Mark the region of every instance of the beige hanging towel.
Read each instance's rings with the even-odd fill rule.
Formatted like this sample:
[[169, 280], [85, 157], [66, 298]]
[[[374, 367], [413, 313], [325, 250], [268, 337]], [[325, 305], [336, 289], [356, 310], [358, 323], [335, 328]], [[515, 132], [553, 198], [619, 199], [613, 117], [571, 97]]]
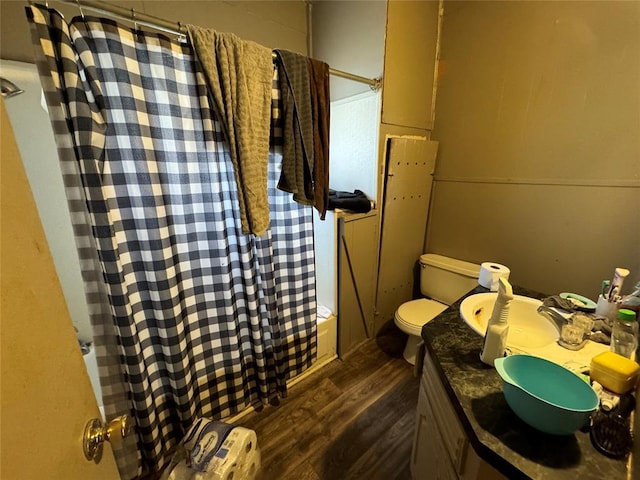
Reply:
[[263, 235], [269, 226], [269, 210], [267, 192], [267, 172], [271, 111], [271, 95], [273, 72], [272, 50], [253, 42], [244, 40], [231, 33], [223, 33], [192, 25], [187, 25], [191, 43], [204, 72], [216, 109], [227, 136], [237, 184], [243, 234]]

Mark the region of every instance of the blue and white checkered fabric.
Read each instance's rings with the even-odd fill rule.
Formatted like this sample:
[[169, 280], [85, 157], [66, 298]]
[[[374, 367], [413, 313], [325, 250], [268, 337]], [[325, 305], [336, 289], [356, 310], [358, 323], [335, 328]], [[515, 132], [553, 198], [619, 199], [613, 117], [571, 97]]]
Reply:
[[[34, 6], [27, 8], [38, 55], [38, 64], [53, 124], [87, 286], [97, 344], [109, 345], [109, 331], [115, 328], [120, 360], [115, 366], [113, 352], [101, 359], [101, 374], [107, 392], [119, 390], [108, 382], [119, 382], [122, 373], [130, 411], [134, 414], [143, 467], [136, 473], [157, 471], [168, 460], [167, 455], [196, 417], [223, 418], [255, 402], [286, 394], [286, 380], [308, 368], [316, 354], [314, 247], [311, 208], [294, 203], [288, 193], [277, 190], [281, 157], [277, 80], [274, 81], [272, 137], [268, 179], [271, 227], [261, 238], [242, 234], [233, 168], [223, 134], [210, 105], [205, 82], [190, 46], [157, 34], [138, 32], [109, 20], [90, 17], [73, 19], [68, 25], [55, 10]], [[108, 296], [110, 316], [104, 315], [104, 300]]]

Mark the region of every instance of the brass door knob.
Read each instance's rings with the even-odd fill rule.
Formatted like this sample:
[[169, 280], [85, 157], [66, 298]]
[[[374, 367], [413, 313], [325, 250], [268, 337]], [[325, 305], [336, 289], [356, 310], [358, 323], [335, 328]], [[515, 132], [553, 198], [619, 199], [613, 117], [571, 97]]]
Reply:
[[123, 415], [113, 419], [106, 425], [98, 418], [93, 418], [86, 424], [83, 439], [83, 449], [85, 457], [90, 461], [95, 459], [97, 462], [101, 456], [104, 442], [108, 441], [112, 443], [119, 441], [128, 435], [131, 429], [132, 421], [128, 415]]

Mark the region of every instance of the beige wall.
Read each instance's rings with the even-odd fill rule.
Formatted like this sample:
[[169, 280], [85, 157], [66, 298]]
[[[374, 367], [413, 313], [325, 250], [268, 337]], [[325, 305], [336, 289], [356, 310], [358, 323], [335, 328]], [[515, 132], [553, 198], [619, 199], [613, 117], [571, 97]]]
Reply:
[[[258, 1], [130, 1], [104, 2], [135, 9], [135, 11], [186, 24], [191, 23], [225, 32], [233, 32], [242, 38], [255, 41], [271, 48], [282, 48], [307, 54], [307, 27], [305, 2], [301, 0]], [[25, 0], [0, 0], [0, 58], [33, 63], [33, 54], [28, 25], [24, 12]], [[78, 8], [51, 1], [50, 6], [59, 10], [69, 19], [78, 14]]]
[[[439, 0], [420, 1], [390, 0], [387, 5], [387, 17], [385, 51], [385, 73], [383, 81], [383, 102], [378, 145], [378, 202], [383, 200], [387, 155], [387, 138], [396, 136], [416, 136], [430, 139], [433, 114], [434, 74], [438, 43]], [[412, 233], [413, 227], [409, 224], [406, 228], [407, 235]]]
[[427, 245], [427, 250], [476, 262], [491, 260], [511, 266], [513, 282], [549, 293], [572, 291], [596, 298], [601, 280], [611, 277], [614, 267], [623, 266], [633, 270], [627, 288], [640, 277], [640, 2], [445, 2], [442, 36], [440, 74], [433, 139], [440, 142]]
[[[369, 78], [382, 78], [385, 41], [386, 9], [386, 0], [361, 0], [357, 1], [343, 0], [314, 0], [312, 4], [312, 56], [330, 64], [333, 68]], [[331, 77], [331, 99], [336, 100], [369, 91], [368, 85], [335, 77]]]
[[[629, 283], [640, 279], [640, 134], [640, 2], [445, 2], [435, 128], [429, 132], [428, 116], [418, 114], [417, 121], [402, 119], [403, 109], [381, 125], [380, 143], [387, 134], [422, 134], [440, 142], [426, 250], [474, 261], [493, 260], [510, 265], [516, 283], [548, 292], [570, 290], [594, 297], [601, 280], [610, 276], [615, 266], [626, 266], [633, 271]], [[117, 2], [145, 13], [229, 31], [269, 46], [306, 52], [306, 18], [303, 0], [274, 2]], [[31, 47], [23, 7], [26, 1], [1, 1], [0, 57], [31, 62]], [[430, 91], [429, 69], [420, 65], [398, 67], [386, 51], [387, 94], [404, 93], [394, 106]], [[347, 23], [363, 35], [362, 25], [379, 23], [379, 2], [345, 2], [352, 4]], [[393, 0], [388, 4], [390, 18], [418, 9], [434, 20], [435, 2], [400, 2]], [[433, 53], [436, 38], [411, 38], [388, 44], [393, 30], [386, 32], [388, 46], [411, 52], [416, 45]], [[372, 57], [360, 71], [357, 58], [331, 66], [375, 77], [378, 60]], [[402, 77], [415, 81], [416, 67], [422, 68], [425, 88], [403, 87]], [[340, 38], [320, 31], [315, 42], [318, 50]], [[324, 3], [335, 3], [334, 8], [347, 8], [339, 2], [314, 2], [316, 20], [322, 21]], [[407, 108], [419, 103], [428, 109], [428, 101], [410, 101]], [[68, 16], [76, 14], [75, 8], [62, 6]], [[340, 47], [351, 45], [351, 40], [341, 40]], [[397, 35], [402, 33], [402, 17], [398, 23]], [[394, 75], [401, 83], [393, 88]]]
[[428, 130], [432, 130], [432, 106], [439, 6], [439, 1], [415, 1], [392, 0], [388, 1], [385, 53], [385, 68], [382, 115], [382, 124], [419, 128]]

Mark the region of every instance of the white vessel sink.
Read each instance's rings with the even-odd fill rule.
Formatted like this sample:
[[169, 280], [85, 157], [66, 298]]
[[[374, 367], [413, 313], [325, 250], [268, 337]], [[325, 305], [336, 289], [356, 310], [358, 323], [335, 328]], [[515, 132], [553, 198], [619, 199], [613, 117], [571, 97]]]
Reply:
[[[510, 307], [508, 322], [509, 326], [508, 345], [520, 349], [539, 348], [558, 340], [560, 332], [555, 324], [537, 312], [537, 308], [543, 303], [533, 298], [515, 295]], [[461, 304], [460, 312], [465, 322], [477, 333], [484, 337], [488, 321], [491, 316], [498, 293], [479, 293], [466, 298]]]
[[[589, 340], [581, 350], [575, 351], [568, 350], [558, 345], [557, 341], [560, 334], [559, 327], [552, 321], [537, 312], [537, 308], [543, 303], [539, 300], [514, 294], [514, 299], [511, 303], [508, 320], [509, 328], [507, 343], [508, 348], [514, 353], [526, 353], [542, 357], [577, 371], [583, 370], [588, 367], [592, 357], [604, 351], [608, 350], [608, 346], [596, 343]], [[471, 295], [463, 300], [460, 307], [460, 314], [467, 325], [478, 334], [484, 337], [488, 321], [491, 316], [497, 293], [493, 292]]]

